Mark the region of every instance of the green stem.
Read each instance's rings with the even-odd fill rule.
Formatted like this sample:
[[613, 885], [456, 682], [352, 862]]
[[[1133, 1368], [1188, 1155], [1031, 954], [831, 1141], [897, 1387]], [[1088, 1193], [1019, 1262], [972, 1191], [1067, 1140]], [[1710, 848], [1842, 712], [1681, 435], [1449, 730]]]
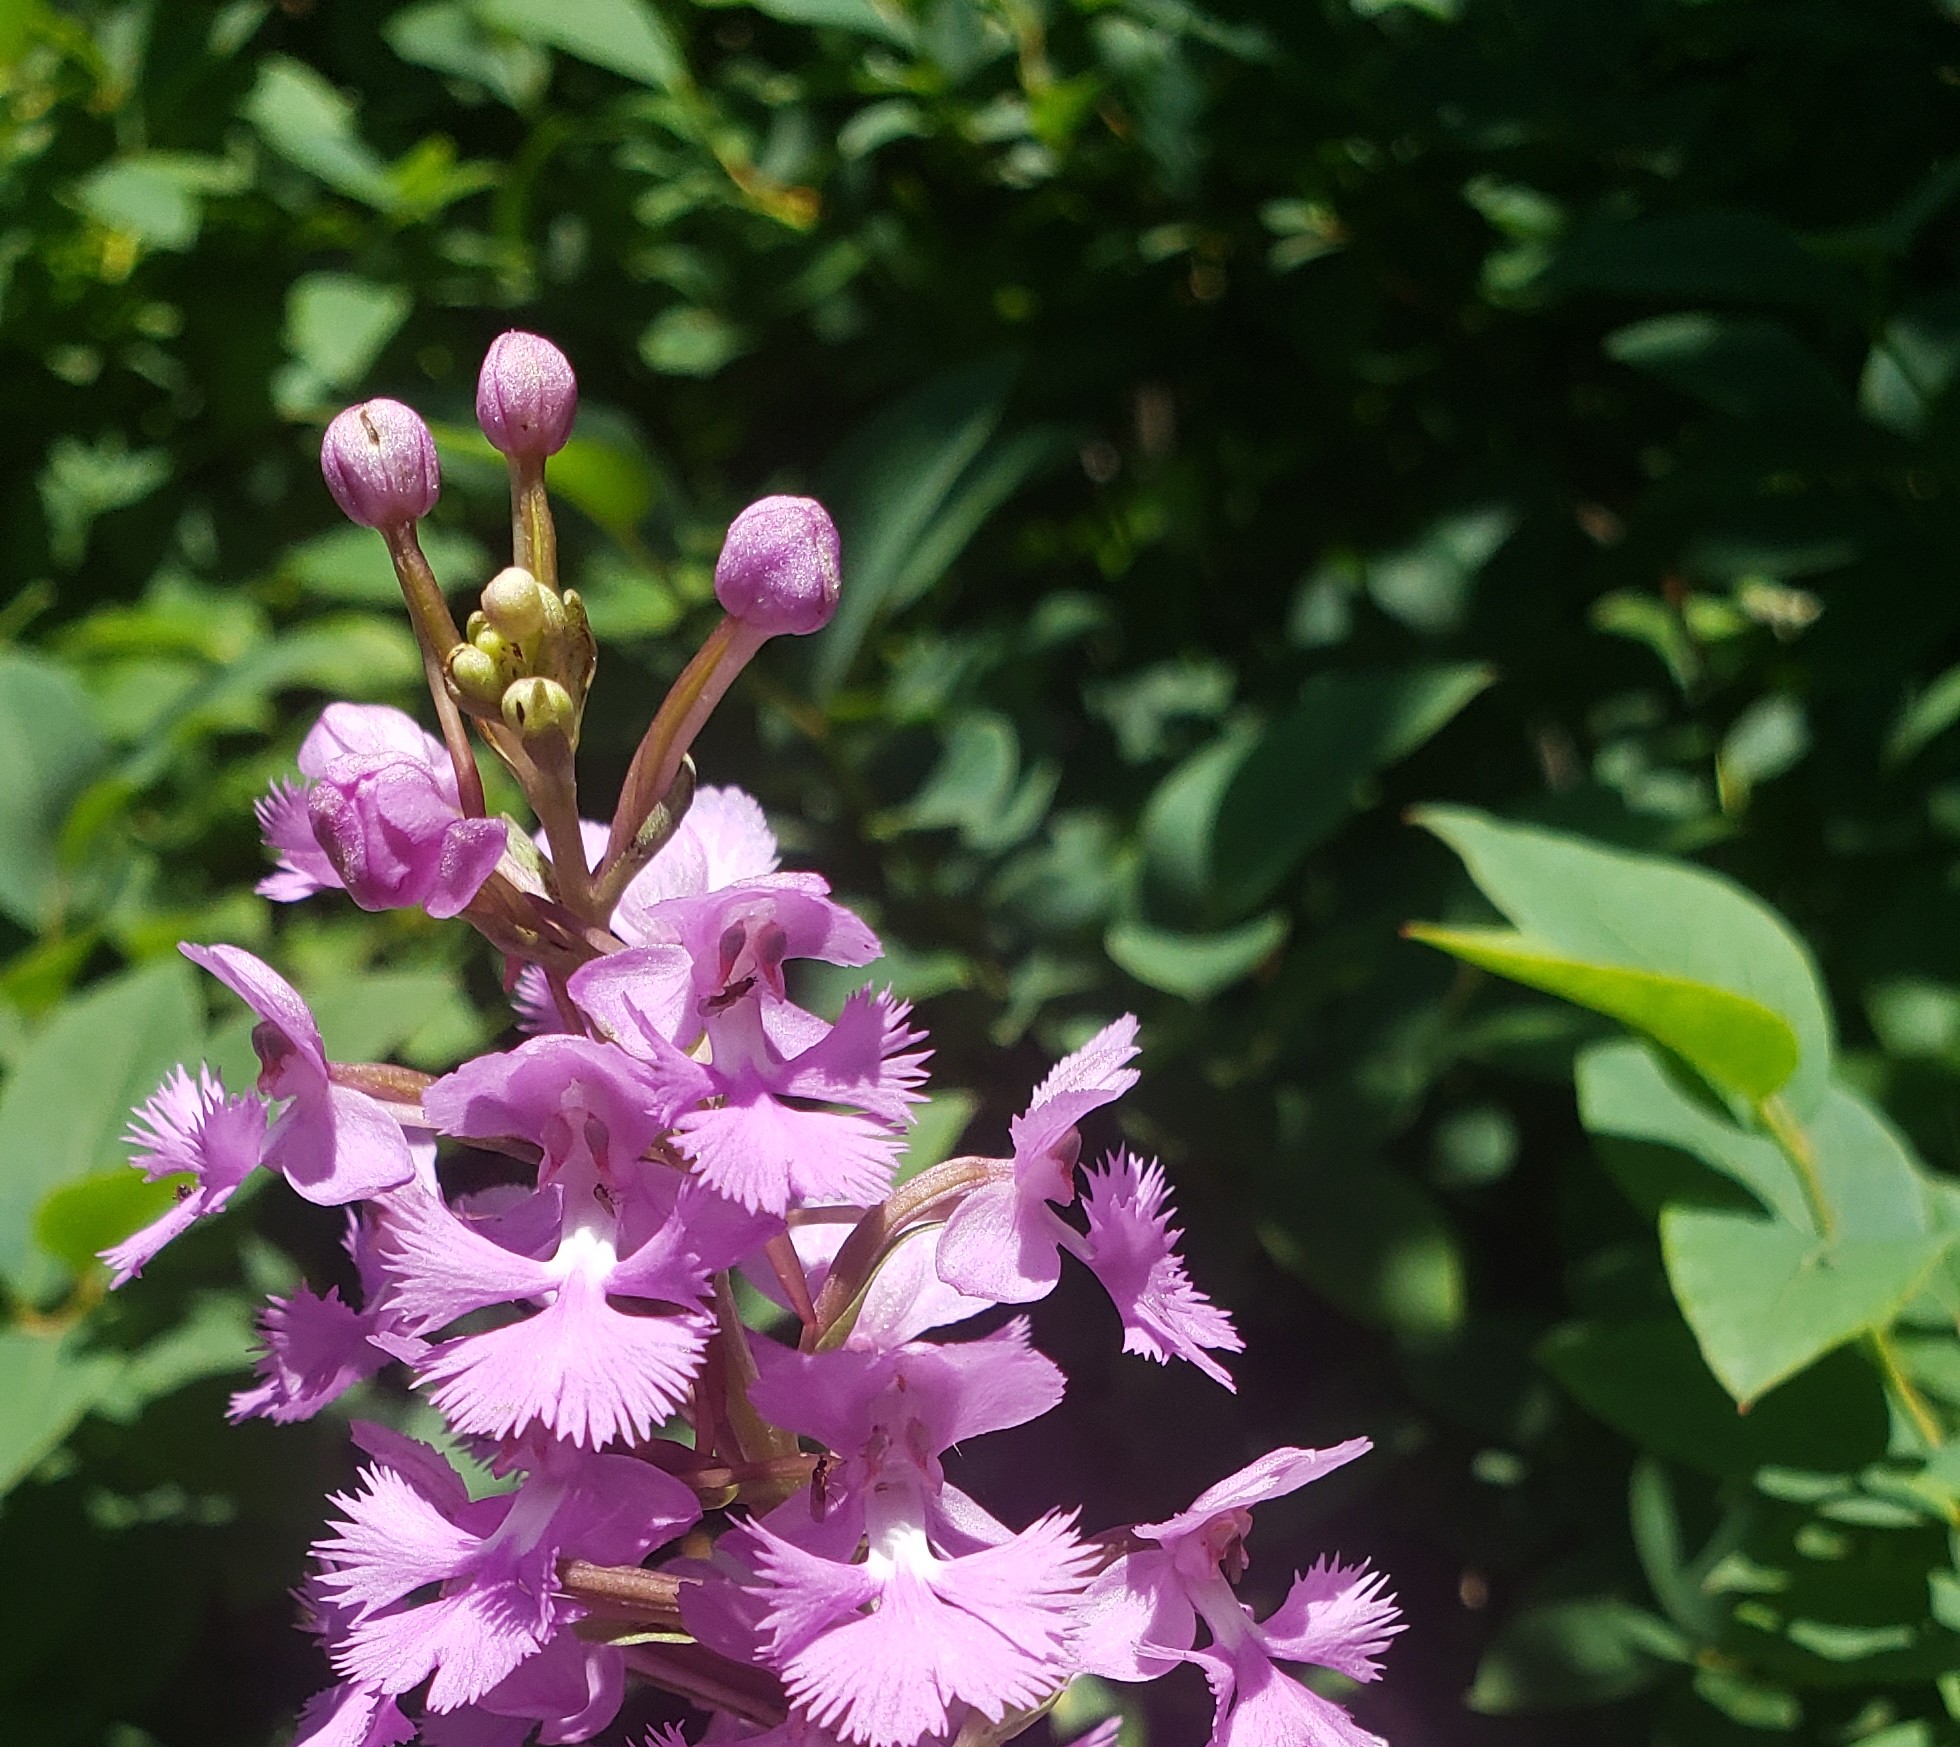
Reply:
[[545, 482], [545, 464], [541, 457], [510, 457], [508, 462], [512, 505], [513, 547], [515, 563], [554, 591], [557, 586], [557, 554], [554, 523]]
[[456, 780], [463, 814], [473, 819], [486, 816], [482, 783], [459, 706], [449, 689], [445, 666], [446, 655], [461, 639], [434, 573], [421, 549], [413, 522], [382, 531], [405, 599], [424, 666], [425, 675]]
[[1901, 1408], [1929, 1448], [1937, 1448], [1945, 1442], [1946, 1434], [1930, 1405], [1905, 1371], [1889, 1330], [1874, 1330], [1867, 1337], [1871, 1350], [1887, 1385]]
[[1809, 1136], [1781, 1096], [1773, 1095], [1760, 1101], [1757, 1108], [1760, 1119], [1799, 1175], [1808, 1205], [1820, 1236], [1828, 1242], [1836, 1237], [1836, 1220], [1825, 1193]]
[[668, 691], [632, 758], [612, 823], [608, 849], [598, 871], [601, 881], [631, 848], [642, 824], [670, 789], [696, 735], [731, 684], [766, 637], [733, 617], [724, 616]]

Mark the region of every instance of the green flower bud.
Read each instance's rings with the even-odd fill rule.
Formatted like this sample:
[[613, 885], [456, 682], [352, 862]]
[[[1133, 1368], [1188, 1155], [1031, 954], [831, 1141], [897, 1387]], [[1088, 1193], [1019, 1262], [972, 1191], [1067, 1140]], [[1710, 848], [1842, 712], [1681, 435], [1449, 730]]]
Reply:
[[532, 677], [515, 680], [504, 691], [501, 708], [504, 721], [513, 731], [528, 739], [555, 730], [570, 736], [575, 732], [577, 712], [569, 692], [554, 680]]
[[459, 644], [449, 652], [446, 665], [449, 679], [459, 696], [481, 707], [494, 710], [499, 707], [505, 688], [505, 677], [500, 665], [490, 654], [470, 644]]
[[510, 641], [530, 645], [546, 627], [548, 615], [547, 590], [526, 570], [510, 566], [491, 579], [482, 592], [482, 611], [488, 623]]

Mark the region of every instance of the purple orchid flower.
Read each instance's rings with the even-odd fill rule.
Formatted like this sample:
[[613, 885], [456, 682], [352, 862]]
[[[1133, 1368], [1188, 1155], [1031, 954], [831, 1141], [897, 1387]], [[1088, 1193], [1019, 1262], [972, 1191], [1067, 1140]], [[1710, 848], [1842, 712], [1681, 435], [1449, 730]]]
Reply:
[[1125, 1350], [1165, 1363], [1172, 1355], [1189, 1361], [1229, 1390], [1233, 1381], [1209, 1353], [1242, 1351], [1243, 1343], [1228, 1318], [1194, 1286], [1176, 1246], [1178, 1239], [1162, 1168], [1122, 1152], [1086, 1175], [1086, 1234], [1069, 1225], [1054, 1208], [1075, 1201], [1080, 1119], [1117, 1098], [1135, 1083], [1136, 1019], [1126, 1014], [1056, 1066], [1034, 1094], [1027, 1110], [1009, 1125], [1015, 1156], [958, 1204], [937, 1239], [937, 1274], [947, 1287], [968, 1299], [1020, 1304], [1043, 1298], [1058, 1284], [1064, 1250], [1085, 1263], [1108, 1293], [1122, 1321]]
[[[537, 1420], [571, 1442], [598, 1447], [621, 1437], [644, 1437], [678, 1405], [691, 1381], [711, 1326], [703, 1311], [712, 1266], [728, 1266], [727, 1245], [751, 1246], [767, 1234], [709, 1204], [671, 1167], [646, 1164], [640, 1156], [665, 1128], [687, 1088], [622, 1051], [585, 1039], [551, 1036], [533, 1039], [506, 1055], [481, 1058], [426, 1089], [423, 1107], [443, 1132], [473, 1138], [517, 1137], [542, 1149], [538, 1190], [525, 1218], [544, 1240], [514, 1249], [451, 1211], [431, 1188], [419, 1184], [390, 1198], [383, 1209], [376, 1251], [390, 1282], [387, 1300], [409, 1331], [428, 1335], [475, 1311], [506, 1304], [541, 1307], [520, 1320], [438, 1346], [421, 1369], [421, 1380], [458, 1429], [493, 1436], [511, 1436]], [[615, 1299], [671, 1307], [659, 1315], [619, 1307]]]
[[823, 1441], [839, 1458], [810, 1500], [794, 1500], [724, 1540], [725, 1557], [746, 1568], [717, 1586], [683, 1588], [683, 1617], [705, 1640], [750, 1654], [780, 1675], [797, 1713], [846, 1742], [888, 1747], [946, 1733], [970, 1709], [992, 1722], [1043, 1701], [1074, 1672], [1068, 1651], [1073, 1604], [1093, 1563], [1067, 1517], [1050, 1514], [1016, 1535], [947, 1483], [938, 1458], [957, 1441], [1036, 1418], [1062, 1397], [1060, 1370], [1031, 1347], [1023, 1319], [990, 1336], [959, 1345], [910, 1344], [887, 1351], [769, 1352], [750, 1399], [777, 1424]]
[[276, 783], [256, 808], [266, 842], [279, 858], [279, 869], [259, 884], [260, 894], [287, 903], [326, 889], [343, 889], [365, 910], [419, 907], [438, 919], [460, 914], [494, 870], [505, 848], [507, 827], [502, 819], [465, 819], [452, 763], [442, 744], [401, 711], [383, 706], [331, 704], [302, 743], [297, 760], [304, 781]]
[[1054, 1213], [1050, 1203], [1069, 1205], [1075, 1200], [1075, 1171], [1081, 1145], [1077, 1124], [1090, 1113], [1114, 1101], [1135, 1084], [1139, 1074], [1128, 1065], [1137, 1053], [1135, 1016], [1124, 1015], [1054, 1067], [1033, 1095], [1026, 1111], [1011, 1122], [1012, 1170], [969, 1193], [949, 1219], [939, 1242], [938, 1265], [942, 1279], [959, 1291], [1003, 1303], [1028, 1303], [1046, 1296], [1060, 1280], [1061, 1249], [1072, 1244], [1078, 1235]]
[[234, 1423], [260, 1416], [282, 1425], [313, 1417], [357, 1383], [378, 1374], [389, 1362], [420, 1363], [428, 1344], [401, 1327], [396, 1311], [385, 1295], [385, 1278], [373, 1249], [372, 1222], [352, 1213], [345, 1242], [361, 1280], [363, 1309], [343, 1301], [336, 1287], [319, 1295], [303, 1284], [287, 1297], [272, 1297], [258, 1319], [262, 1345], [255, 1367], [260, 1380], [254, 1388], [233, 1393], [227, 1415]]
[[[1211, 1747], [1384, 1747], [1378, 1737], [1358, 1727], [1341, 1707], [1313, 1692], [1276, 1666], [1281, 1662], [1312, 1663], [1365, 1682], [1379, 1677], [1378, 1656], [1403, 1626], [1382, 1578], [1363, 1567], [1323, 1561], [1295, 1579], [1284, 1602], [1264, 1622], [1256, 1620], [1230, 1587], [1243, 1572], [1253, 1505], [1290, 1494], [1369, 1450], [1365, 1437], [1322, 1450], [1284, 1448], [1272, 1452], [1202, 1493], [1189, 1509], [1163, 1522], [1136, 1525], [1133, 1535], [1150, 1546], [1120, 1558], [1096, 1578], [1083, 1599], [1076, 1655], [1085, 1670], [1121, 1681], [1149, 1680], [1188, 1660], [1201, 1666], [1213, 1691], [1216, 1711]], [[1193, 1649], [1200, 1618], [1211, 1635], [1206, 1647]]]
[[317, 1025], [299, 993], [267, 965], [242, 949], [225, 945], [203, 946], [186, 943], [179, 948], [187, 958], [213, 975], [261, 1017], [252, 1039], [261, 1067], [257, 1088], [268, 1098], [287, 1101], [266, 1139], [261, 1162], [282, 1173], [298, 1193], [319, 1205], [340, 1205], [378, 1195], [408, 1182], [415, 1174], [414, 1157], [400, 1123], [374, 1097], [331, 1081]]
[[[864, 990], [849, 1000], [833, 1026], [794, 1006], [784, 990], [782, 965], [796, 956], [853, 964], [877, 955], [876, 939], [830, 899], [815, 876], [780, 875], [648, 908], [648, 924], [671, 939], [607, 956], [581, 968], [569, 981], [572, 997], [606, 1037], [674, 1077], [690, 1069], [697, 1078], [696, 1106], [674, 1122], [676, 1144], [693, 1160], [705, 1185], [747, 1209], [780, 1215], [797, 1202], [869, 1203], [885, 1192], [895, 1166], [900, 1134], [923, 1074], [922, 1035], [907, 1027], [908, 1006]], [[700, 1063], [681, 1053], [705, 1039], [710, 1059]]]
[[132, 1162], [152, 1181], [187, 1173], [194, 1181], [160, 1217], [124, 1241], [99, 1253], [112, 1270], [111, 1288], [119, 1287], [136, 1277], [153, 1257], [200, 1218], [221, 1210], [247, 1176], [264, 1160], [268, 1116], [263, 1100], [252, 1096], [228, 1096], [220, 1078], [204, 1067], [195, 1080], [180, 1066], [170, 1073], [149, 1100], [136, 1111], [126, 1140], [136, 1151]]
[[[356, 1438], [369, 1459], [358, 1492], [331, 1500], [344, 1516], [314, 1550], [321, 1566], [314, 1583], [345, 1615], [329, 1645], [336, 1669], [355, 1687], [394, 1697], [430, 1680], [426, 1707], [439, 1714], [481, 1700], [585, 1611], [557, 1586], [560, 1558], [633, 1563], [698, 1520], [699, 1505], [689, 1488], [659, 1469], [630, 1457], [583, 1454], [557, 1446], [542, 1450], [543, 1464], [517, 1491], [472, 1501], [458, 1473], [432, 1451], [379, 1426], [356, 1425]], [[431, 1584], [440, 1587], [431, 1600], [409, 1600]]]

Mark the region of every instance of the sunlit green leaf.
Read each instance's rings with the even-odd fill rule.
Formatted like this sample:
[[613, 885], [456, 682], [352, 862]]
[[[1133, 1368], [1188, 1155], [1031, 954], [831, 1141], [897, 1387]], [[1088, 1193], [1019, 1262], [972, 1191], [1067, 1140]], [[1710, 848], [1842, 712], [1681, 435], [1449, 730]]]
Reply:
[[1809, 952], [1775, 912], [1722, 876], [1684, 863], [1638, 855], [1536, 827], [1503, 823], [1466, 809], [1428, 807], [1413, 816], [1459, 852], [1480, 888], [1524, 936], [1542, 950], [1586, 963], [1650, 972], [1727, 990], [1777, 1014], [1795, 1035], [1800, 1056], [1785, 1093], [1801, 1112], [1815, 1107], [1827, 1083], [1831, 1062], [1831, 1021]]
[[1788, 1080], [1798, 1063], [1798, 1039], [1788, 1022], [1758, 1001], [1679, 976], [1577, 960], [1549, 951], [1521, 934], [1492, 929], [1449, 929], [1413, 924], [1407, 934], [1488, 971], [1583, 1005], [1638, 1029], [1683, 1057], [1714, 1082], [1756, 1101], [1770, 1096]]

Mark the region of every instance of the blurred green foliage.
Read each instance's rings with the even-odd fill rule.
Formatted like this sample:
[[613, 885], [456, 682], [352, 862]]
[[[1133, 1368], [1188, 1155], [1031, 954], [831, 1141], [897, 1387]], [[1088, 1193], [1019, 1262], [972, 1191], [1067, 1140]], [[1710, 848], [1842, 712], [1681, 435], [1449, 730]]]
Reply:
[[[503, 537], [503, 478], [469, 424], [476, 359], [507, 324], [552, 334], [582, 372], [580, 434], [553, 466], [567, 564], [605, 645], [586, 780], [600, 798], [704, 625], [719, 529], [766, 488], [818, 489], [844, 527], [846, 605], [824, 637], [768, 655], [701, 748], [704, 775], [741, 781], [888, 936], [880, 974], [921, 1002], [939, 1053], [930, 1145], [990, 1147], [1048, 1055], [1126, 1006], [1143, 1014], [1148, 1073], [1124, 1122], [1169, 1162], [1203, 1278], [1249, 1334], [1239, 1400], [1097, 1356], [1108, 1330], [1067, 1298], [1037, 1331], [1077, 1378], [1028, 1499], [1083, 1498], [1095, 1525], [1162, 1514], [1266, 1444], [1372, 1433], [1381, 1450], [1303, 1515], [1262, 1520], [1254, 1592], [1337, 1536], [1393, 1571], [1414, 1624], [1358, 1714], [1394, 1742], [1960, 1742], [1960, 1354], [1951, 1238], [1960, 1155], [1960, 23], [1934, 0], [294, 0], [0, 3], [0, 744], [0, 1482], [0, 1738], [61, 1747], [257, 1747], [322, 1680], [286, 1600], [344, 1461], [338, 1425], [225, 1427], [255, 1291], [336, 1266], [334, 1223], [268, 1194], [188, 1238], [109, 1303], [90, 1254], [155, 1211], [118, 1143], [127, 1108], [180, 1055], [249, 1064], [245, 1028], [175, 957], [179, 937], [272, 949], [317, 1004], [332, 1049], [440, 1069], [502, 1028], [494, 971], [448, 930], [326, 902], [274, 918], [249, 809], [327, 697], [412, 701], [418, 666], [378, 541], [335, 522], [312, 459], [323, 418], [369, 391], [413, 400], [436, 422], [449, 484], [428, 544], [452, 590], [485, 580]], [[1151, 1720], [1158, 1742], [1200, 1739], [1195, 1692]]]

